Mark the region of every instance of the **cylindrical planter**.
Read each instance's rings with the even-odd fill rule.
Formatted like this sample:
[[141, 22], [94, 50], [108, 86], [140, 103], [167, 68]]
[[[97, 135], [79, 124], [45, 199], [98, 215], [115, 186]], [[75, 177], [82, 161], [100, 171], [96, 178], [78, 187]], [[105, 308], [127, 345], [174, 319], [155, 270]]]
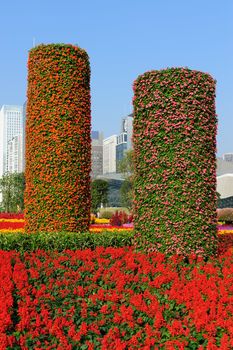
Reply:
[[157, 250], [167, 254], [193, 254], [204, 255], [215, 254], [217, 242], [216, 213], [216, 130], [217, 119], [215, 109], [215, 82], [210, 75], [200, 72], [182, 68], [172, 68], [164, 70], [148, 72], [138, 77], [134, 84], [134, 123], [133, 142], [135, 154], [134, 219], [134, 223], [138, 245], [148, 250]]
[[48, 45], [40, 45], [32, 49], [29, 54], [28, 69], [27, 111], [26, 124], [26, 167], [25, 174], [26, 180], [25, 203], [25, 210], [26, 232], [47, 231], [62, 231], [79, 232], [88, 230], [90, 217], [90, 180], [91, 158], [91, 145], [90, 130], [91, 126], [90, 105], [90, 68], [88, 55], [85, 51], [72, 45], [52, 44]]

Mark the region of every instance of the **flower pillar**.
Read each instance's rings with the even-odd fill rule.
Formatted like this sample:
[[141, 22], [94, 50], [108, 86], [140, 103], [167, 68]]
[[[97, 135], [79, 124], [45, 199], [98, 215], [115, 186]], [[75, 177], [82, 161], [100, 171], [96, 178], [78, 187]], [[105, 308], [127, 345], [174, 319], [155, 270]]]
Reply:
[[186, 255], [192, 253], [200, 255], [214, 254], [216, 250], [216, 237], [217, 233], [216, 224], [216, 120], [215, 105], [215, 82], [210, 75], [184, 68], [173, 68], [164, 70], [148, 72], [138, 77], [134, 84], [134, 126], [133, 140], [135, 155], [134, 223], [137, 236], [137, 244], [149, 250], [158, 250], [167, 254], [177, 253]]
[[32, 49], [29, 54], [28, 67], [27, 113], [26, 128], [26, 167], [25, 174], [26, 180], [25, 203], [25, 210], [26, 232], [47, 231], [87, 231], [89, 226], [90, 210], [90, 180], [91, 158], [91, 145], [90, 130], [91, 126], [90, 107], [90, 69], [88, 56], [85, 51], [73, 45], [51, 44], [49, 45], [40, 45]]

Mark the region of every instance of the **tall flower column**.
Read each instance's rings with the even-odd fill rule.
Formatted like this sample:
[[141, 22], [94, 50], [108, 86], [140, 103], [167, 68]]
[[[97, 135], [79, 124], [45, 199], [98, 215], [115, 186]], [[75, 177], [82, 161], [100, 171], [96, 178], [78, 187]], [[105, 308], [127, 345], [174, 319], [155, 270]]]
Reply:
[[25, 209], [26, 232], [47, 231], [88, 231], [90, 214], [90, 180], [91, 158], [91, 145], [90, 130], [91, 126], [90, 105], [90, 69], [88, 56], [85, 51], [73, 45], [51, 44], [49, 45], [40, 45], [30, 51], [28, 63], [28, 76], [26, 134], [26, 169], [25, 174], [26, 178]]
[[201, 255], [214, 254], [216, 250], [216, 237], [217, 233], [216, 224], [216, 120], [215, 105], [215, 82], [210, 75], [200, 72], [182, 68], [173, 68], [164, 70], [148, 72], [138, 77], [134, 84], [134, 126], [133, 141], [135, 152], [135, 169], [134, 224], [138, 239], [138, 244], [149, 250], [158, 250], [167, 254], [186, 254], [195, 253]]

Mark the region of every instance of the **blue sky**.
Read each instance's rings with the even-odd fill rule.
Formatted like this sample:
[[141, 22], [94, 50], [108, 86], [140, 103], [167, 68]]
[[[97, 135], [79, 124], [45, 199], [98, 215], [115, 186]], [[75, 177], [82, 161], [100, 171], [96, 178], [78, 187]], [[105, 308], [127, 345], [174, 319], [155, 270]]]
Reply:
[[227, 152], [233, 152], [233, 36], [233, 0], [81, 0], [64, 0], [16, 1], [8, 0], [1, 3], [0, 40], [1, 51], [0, 60], [0, 104], [23, 104], [26, 98], [27, 78], [27, 66], [28, 52], [33, 44], [34, 37], [36, 44], [45, 43], [68, 43], [75, 44], [87, 50], [90, 58], [91, 67], [92, 129], [103, 131], [105, 137], [120, 132], [120, 121], [123, 116], [132, 112], [132, 85], [137, 76], [149, 70], [183, 66], [209, 73], [217, 80], [217, 90], [216, 107], [219, 120], [217, 142], [217, 152], [219, 156]]

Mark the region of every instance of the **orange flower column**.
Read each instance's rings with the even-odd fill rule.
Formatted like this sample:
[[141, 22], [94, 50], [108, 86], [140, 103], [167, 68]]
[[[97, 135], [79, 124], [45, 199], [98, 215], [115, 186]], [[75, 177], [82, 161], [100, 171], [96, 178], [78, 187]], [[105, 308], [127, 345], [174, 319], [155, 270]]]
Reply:
[[53, 44], [49, 45], [40, 45], [30, 51], [28, 65], [28, 76], [26, 136], [26, 170], [25, 213], [25, 232], [48, 231], [67, 231], [74, 232], [87, 231], [89, 226], [90, 210], [90, 180], [91, 158], [91, 144], [90, 131], [91, 127], [90, 106], [90, 70], [88, 54], [83, 50], [72, 45]]

